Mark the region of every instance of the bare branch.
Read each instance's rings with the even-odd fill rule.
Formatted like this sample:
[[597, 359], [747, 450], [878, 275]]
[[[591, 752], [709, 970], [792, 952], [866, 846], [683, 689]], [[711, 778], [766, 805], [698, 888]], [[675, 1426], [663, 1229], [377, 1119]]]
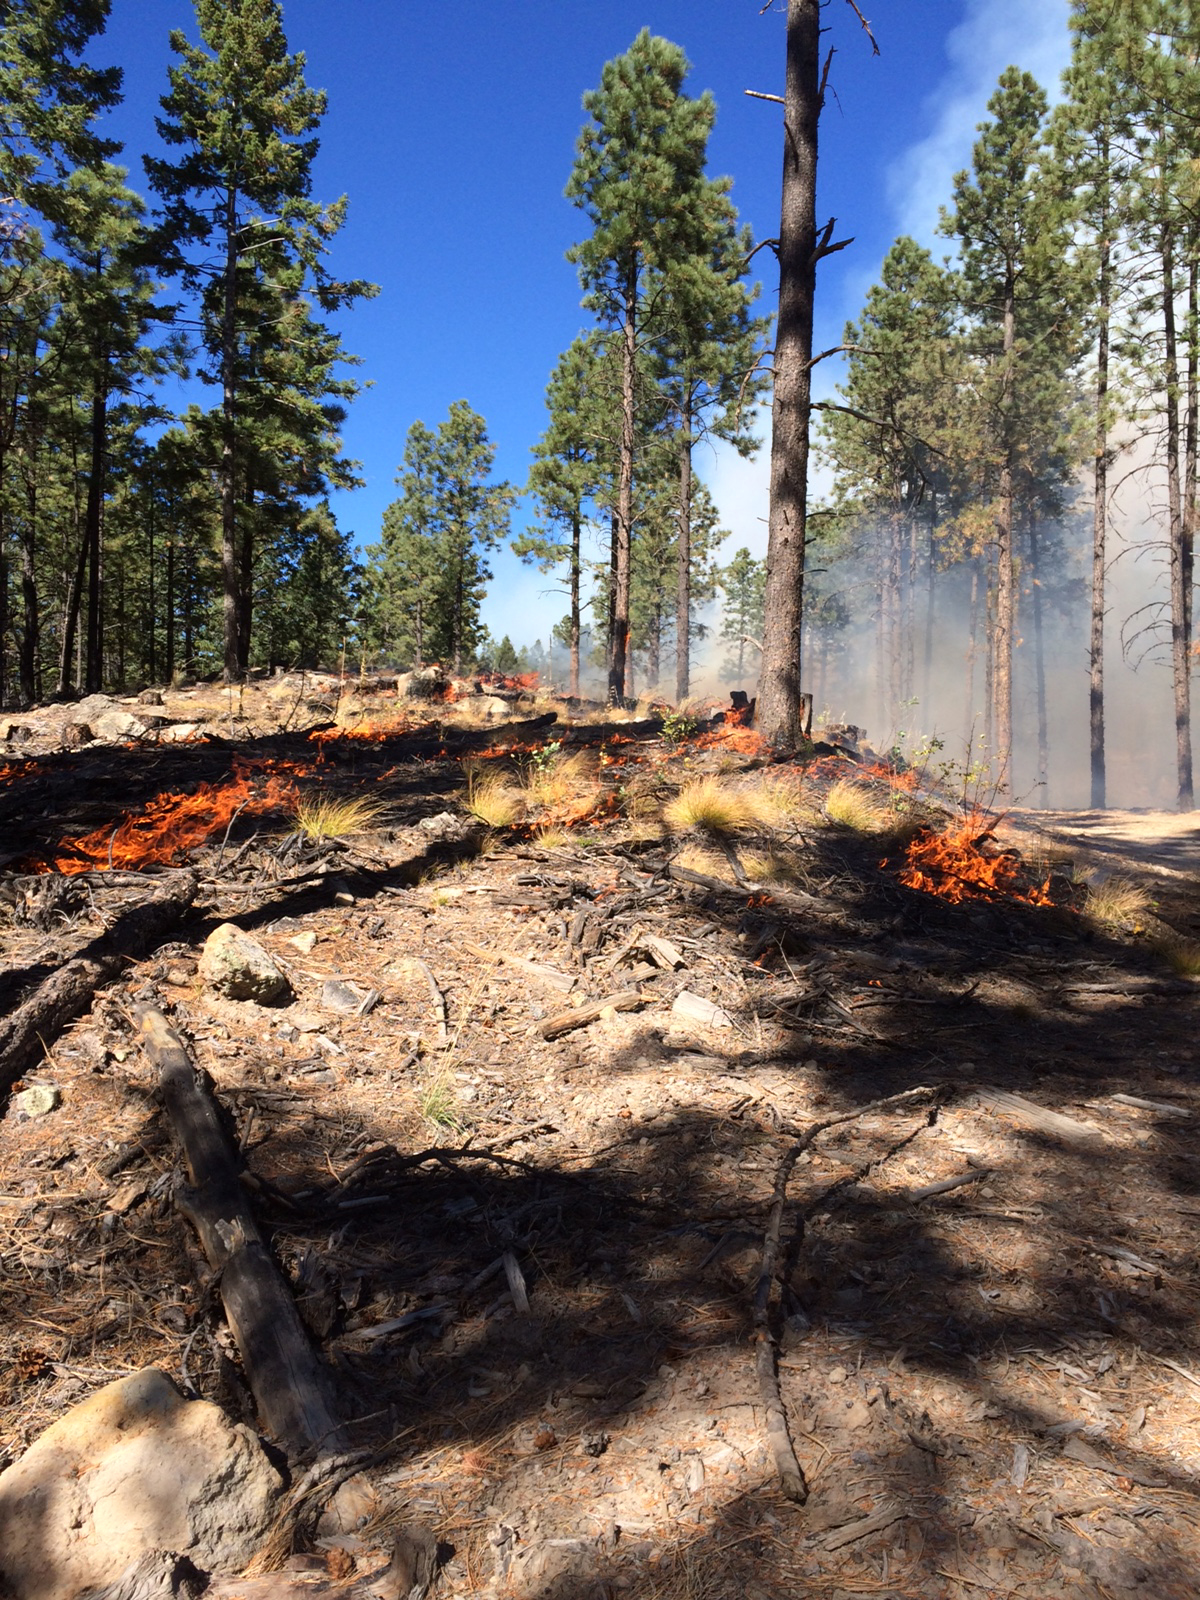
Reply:
[[743, 92], [746, 96], [783, 105], [786, 103], [783, 97], [774, 94], [745, 89]]
[[878, 56], [881, 52], [873, 34], [869, 21], [864, 17], [855, 0], [846, 0], [858, 18], [872, 45], [874, 55]]
[[818, 115], [824, 106], [825, 94], [832, 60], [835, 53], [835, 47], [830, 47], [826, 57], [819, 85], [817, 100]]

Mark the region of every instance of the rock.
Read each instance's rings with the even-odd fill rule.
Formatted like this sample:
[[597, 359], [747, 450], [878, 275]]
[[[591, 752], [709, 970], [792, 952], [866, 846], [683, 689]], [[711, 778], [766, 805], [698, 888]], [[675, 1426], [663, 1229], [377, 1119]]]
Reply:
[[28, 1088], [13, 1096], [12, 1107], [21, 1116], [30, 1119], [45, 1115], [56, 1109], [61, 1104], [61, 1090], [55, 1085], [37, 1085]]
[[165, 703], [162, 691], [152, 688], [143, 689], [136, 698], [139, 704], [151, 706], [161, 706]]
[[9, 722], [4, 725], [4, 738], [7, 743], [28, 743], [33, 737], [33, 732], [27, 725]]
[[289, 939], [289, 943], [301, 953], [306, 955], [311, 953], [317, 941], [317, 934], [311, 931], [307, 931]]
[[434, 700], [443, 698], [450, 688], [449, 680], [440, 667], [433, 666], [414, 670], [409, 677], [404, 691], [407, 697], [417, 699]]
[[420, 819], [416, 826], [435, 838], [449, 842], [463, 839], [471, 830], [471, 823], [462, 817], [449, 812], [443, 812]]
[[151, 1368], [103, 1387], [47, 1429], [14, 1466], [0, 1476], [0, 1577], [14, 1600], [75, 1600], [83, 1591], [112, 1584], [151, 1553], [165, 1551], [184, 1556], [203, 1572], [235, 1572], [248, 1563], [270, 1529], [282, 1483], [250, 1428], [232, 1424], [218, 1407], [206, 1401], [186, 1401], [164, 1372]]
[[87, 722], [72, 721], [67, 723], [63, 726], [61, 737], [63, 744], [69, 748], [76, 748], [91, 742], [95, 736], [91, 727]]
[[219, 926], [207, 939], [199, 963], [199, 973], [210, 986], [233, 1000], [251, 1000], [264, 1005], [290, 998], [291, 991], [288, 979], [270, 955], [259, 942], [230, 922]]
[[689, 991], [684, 990], [677, 995], [671, 1007], [673, 1015], [711, 1028], [731, 1028], [733, 1024], [732, 1019], [726, 1011], [712, 1001]]
[[95, 720], [106, 713], [120, 710], [118, 702], [110, 696], [98, 693], [86, 697], [73, 705], [70, 709], [70, 720], [95, 724]]
[[353, 983], [330, 978], [322, 985], [321, 1004], [326, 1009], [342, 1015], [366, 1015], [380, 1000], [379, 992]]
[[162, 729], [159, 736], [163, 742], [190, 742], [198, 738], [202, 731], [202, 725], [194, 722], [185, 722], [168, 725]]
[[471, 701], [471, 710], [482, 713], [487, 719], [508, 717], [512, 715], [512, 709], [507, 702], [495, 696], [485, 696]]
[[148, 724], [131, 713], [120, 709], [114, 709], [101, 713], [91, 724], [97, 738], [117, 741], [140, 738], [148, 731]]

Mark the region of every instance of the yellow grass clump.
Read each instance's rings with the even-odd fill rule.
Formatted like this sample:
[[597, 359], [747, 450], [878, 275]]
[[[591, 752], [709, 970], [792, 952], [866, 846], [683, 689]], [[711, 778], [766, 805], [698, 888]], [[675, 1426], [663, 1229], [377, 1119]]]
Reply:
[[1139, 924], [1151, 908], [1150, 895], [1144, 887], [1127, 878], [1115, 874], [1089, 887], [1084, 910], [1088, 920], [1103, 927], [1114, 928]]
[[824, 811], [828, 819], [838, 825], [856, 832], [877, 833], [888, 829], [893, 820], [891, 811], [863, 786], [848, 779], [839, 779], [831, 788], [826, 797]]
[[366, 796], [346, 797], [311, 793], [299, 796], [293, 812], [294, 829], [311, 840], [336, 839], [367, 830], [376, 823], [386, 808], [381, 802]]
[[767, 827], [781, 831], [794, 828], [802, 822], [813, 818], [812, 808], [804, 799], [800, 782], [780, 777], [763, 779], [755, 788], [750, 797], [758, 818]]
[[551, 761], [532, 764], [525, 778], [524, 787], [527, 804], [532, 808], [555, 810], [570, 809], [574, 803], [592, 799], [596, 790], [594, 754], [589, 751], [579, 751], [566, 756], [560, 755]]
[[663, 820], [675, 832], [695, 830], [717, 835], [729, 834], [752, 827], [759, 820], [753, 796], [721, 783], [718, 778], [706, 777], [688, 781], [663, 808]]
[[464, 805], [468, 813], [491, 828], [507, 828], [519, 819], [523, 810], [523, 797], [512, 787], [505, 773], [495, 768], [479, 764], [472, 764], [465, 768], [466, 786]]
[[1155, 946], [1173, 971], [1180, 977], [1200, 977], [1200, 944], [1189, 940], [1177, 936], [1160, 939]]

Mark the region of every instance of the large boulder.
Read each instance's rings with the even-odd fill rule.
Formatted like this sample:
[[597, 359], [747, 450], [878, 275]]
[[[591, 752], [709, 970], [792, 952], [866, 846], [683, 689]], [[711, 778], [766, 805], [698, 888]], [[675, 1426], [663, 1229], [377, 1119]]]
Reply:
[[257, 940], [231, 923], [219, 925], [207, 939], [199, 963], [199, 974], [216, 990], [231, 999], [255, 1001], [260, 1004], [269, 1004], [290, 998], [291, 990], [288, 979], [274, 959]]
[[215, 1404], [185, 1399], [165, 1372], [151, 1368], [103, 1387], [51, 1426], [0, 1479], [0, 1583], [13, 1600], [68, 1600], [114, 1581], [133, 1563], [158, 1550], [185, 1556], [203, 1573], [231, 1573], [242, 1569], [261, 1545], [271, 1525], [283, 1483], [251, 1430], [243, 1424], [232, 1424]]

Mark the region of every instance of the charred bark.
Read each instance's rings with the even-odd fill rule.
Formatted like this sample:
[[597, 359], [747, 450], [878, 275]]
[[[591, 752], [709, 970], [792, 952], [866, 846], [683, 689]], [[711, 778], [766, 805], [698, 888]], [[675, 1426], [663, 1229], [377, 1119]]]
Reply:
[[765, 590], [763, 652], [757, 710], [758, 723], [765, 737], [777, 746], [794, 747], [800, 740], [801, 658], [811, 391], [813, 308], [817, 256], [816, 189], [820, 92], [820, 0], [788, 0], [781, 221], [778, 247], [780, 282], [775, 350], [768, 547]]

